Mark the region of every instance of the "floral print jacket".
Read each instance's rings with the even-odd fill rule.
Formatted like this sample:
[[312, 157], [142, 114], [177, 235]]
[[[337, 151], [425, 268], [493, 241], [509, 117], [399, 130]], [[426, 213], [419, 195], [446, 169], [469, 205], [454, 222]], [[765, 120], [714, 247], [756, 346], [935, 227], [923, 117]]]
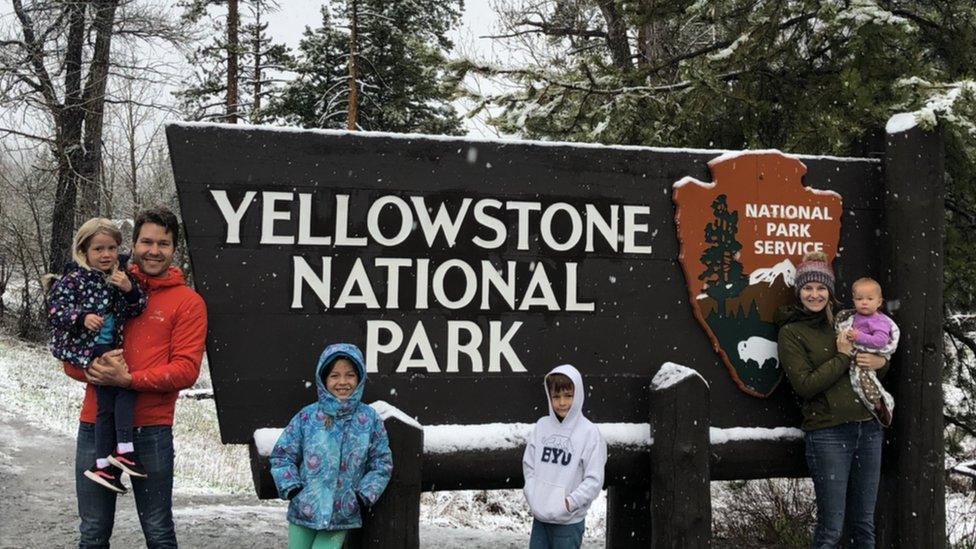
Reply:
[[[84, 319], [87, 314], [105, 315], [113, 314], [115, 323], [114, 348], [122, 346], [122, 334], [125, 321], [139, 315], [146, 308], [147, 294], [132, 275], [127, 273], [132, 284], [132, 291], [124, 293], [108, 283], [104, 274], [96, 270], [88, 270], [71, 261], [66, 267], [64, 275], [55, 281], [50, 289], [46, 300], [49, 324], [53, 330], [48, 348], [56, 358], [85, 369], [96, 358], [93, 354], [98, 333], [85, 328]], [[124, 265], [128, 258], [120, 255], [120, 265]]]
[[[291, 499], [286, 516], [289, 522], [317, 530], [343, 530], [361, 527], [360, 504], [372, 506], [384, 491], [392, 472], [392, 455], [383, 421], [371, 407], [361, 402], [366, 375], [362, 353], [355, 345], [335, 344], [326, 348], [320, 356], [315, 375], [318, 401], [305, 407], [295, 415], [284, 430], [272, 451], [270, 459], [272, 474], [281, 499]], [[341, 357], [348, 358], [356, 365], [360, 381], [350, 397], [342, 402], [327, 391], [322, 375], [327, 365]]]

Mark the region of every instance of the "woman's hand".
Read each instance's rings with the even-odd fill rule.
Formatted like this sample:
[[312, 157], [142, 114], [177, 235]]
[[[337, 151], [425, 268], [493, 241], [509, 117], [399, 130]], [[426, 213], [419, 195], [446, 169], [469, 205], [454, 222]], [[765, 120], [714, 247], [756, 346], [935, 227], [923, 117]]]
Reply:
[[850, 357], [853, 353], [853, 344], [847, 337], [847, 333], [842, 333], [838, 335], [836, 342], [837, 351]]
[[856, 358], [856, 362], [859, 368], [872, 371], [880, 369], [884, 367], [887, 361], [884, 357], [875, 354], [865, 353], [859, 353]]

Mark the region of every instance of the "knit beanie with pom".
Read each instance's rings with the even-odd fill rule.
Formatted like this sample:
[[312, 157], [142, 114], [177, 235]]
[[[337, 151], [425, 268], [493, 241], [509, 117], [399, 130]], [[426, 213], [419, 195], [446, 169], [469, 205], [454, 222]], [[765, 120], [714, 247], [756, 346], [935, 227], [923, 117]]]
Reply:
[[821, 252], [811, 252], [804, 255], [802, 262], [797, 266], [794, 280], [795, 282], [794, 288], [797, 295], [799, 295], [800, 289], [806, 284], [813, 282], [817, 282], [822, 284], [827, 287], [833, 297], [835, 289], [835, 276], [825, 254]]

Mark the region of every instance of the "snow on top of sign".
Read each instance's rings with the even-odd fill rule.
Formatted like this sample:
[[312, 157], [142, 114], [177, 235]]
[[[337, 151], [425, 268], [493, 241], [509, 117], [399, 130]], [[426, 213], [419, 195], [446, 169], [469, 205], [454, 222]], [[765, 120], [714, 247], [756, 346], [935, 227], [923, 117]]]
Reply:
[[526, 445], [526, 439], [530, 434], [534, 424], [522, 423], [490, 423], [473, 425], [429, 425], [424, 427], [424, 453], [439, 454], [463, 451], [511, 449]]
[[666, 362], [654, 376], [651, 383], [653, 388], [662, 389], [675, 385], [684, 379], [691, 376], [698, 376], [707, 386], [707, 381], [696, 371], [690, 368], [670, 362]]
[[710, 444], [722, 444], [735, 441], [754, 440], [779, 440], [802, 439], [804, 435], [803, 431], [794, 427], [778, 427], [772, 428], [750, 427], [734, 427], [730, 428], [710, 428]]
[[[534, 425], [527, 423], [489, 423], [485, 424], [445, 425], [424, 425], [424, 452], [430, 454], [442, 454], [463, 451], [508, 450], [524, 447]], [[778, 427], [772, 428], [748, 427], [714, 428], [709, 429], [710, 444], [721, 444], [739, 441], [762, 440], [782, 440], [801, 439], [804, 433], [799, 429], [791, 427]], [[595, 423], [609, 446], [614, 447], [649, 447], [653, 441], [649, 423]], [[283, 429], [263, 428], [255, 431], [254, 440], [259, 455], [268, 457]]]
[[907, 113], [899, 113], [894, 115], [887, 121], [885, 129], [887, 134], [893, 134], [907, 131], [917, 126], [918, 122], [914, 113], [909, 112]]
[[[777, 149], [763, 149], [761, 150], [733, 151], [725, 152], [719, 156], [707, 162], [710, 167], [711, 167], [719, 163], [745, 156], [764, 154], [779, 154], [790, 158], [799, 159], [800, 155], [796, 155], [784, 153]], [[806, 168], [805, 164], [802, 165]]]
[[391, 417], [394, 417], [406, 424], [418, 429], [423, 429], [422, 425], [415, 419], [411, 417], [404, 412], [392, 405], [384, 401], [376, 401], [369, 404], [377, 413], [383, 421]]
[[[563, 147], [675, 153], [706, 154], [724, 153], [729, 154], [742, 154], [742, 151], [727, 151], [720, 149], [680, 148], [655, 147], [628, 145], [607, 145], [596, 143], [528, 140], [497, 138], [475, 138], [464, 136], [433, 135], [429, 134], [319, 129], [241, 124], [202, 122], [170, 121], [165, 126], [208, 128], [207, 127], [237, 130], [257, 130], [290, 133], [312, 133], [324, 135], [360, 137], [379, 137], [408, 140], [419, 139], [458, 143], [462, 145], [482, 143], [506, 145], [524, 145], [548, 147]], [[823, 155], [796, 154], [791, 156], [799, 158], [852, 162], [880, 163], [881, 159], [871, 158], [839, 157]], [[745, 151], [745, 153], [768, 152], [762, 150], [758, 151]]]
[[831, 190], [819, 189], [810, 187], [806, 187], [806, 189], [816, 195], [823, 196], [829, 196], [834, 197], [839, 199], [842, 198], [840, 194], [836, 192]]
[[787, 258], [772, 267], [756, 269], [750, 274], [750, 280], [749, 284], [752, 285], [764, 282], [771, 285], [775, 282], [776, 278], [782, 276], [785, 283], [789, 286], [794, 286], [795, 271], [795, 267], [791, 261]]
[[687, 176], [672, 184], [673, 189], [677, 189], [683, 187], [688, 184], [694, 184], [699, 186], [703, 188], [710, 189], [715, 187], [716, 183], [712, 182], [710, 183], [702, 181], [690, 176]]
[[264, 456], [269, 456], [284, 429], [282, 428], [262, 428], [255, 430], [253, 437], [256, 449], [259, 455]]
[[653, 440], [650, 430], [650, 423], [599, 423], [594, 425], [596, 425], [609, 446], [640, 447], [646, 447], [650, 446]]

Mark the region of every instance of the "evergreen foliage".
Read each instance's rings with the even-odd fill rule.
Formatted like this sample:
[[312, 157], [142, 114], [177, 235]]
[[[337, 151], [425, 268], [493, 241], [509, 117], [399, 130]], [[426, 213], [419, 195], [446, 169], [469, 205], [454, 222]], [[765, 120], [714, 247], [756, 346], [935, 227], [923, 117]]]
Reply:
[[[388, 2], [381, 0], [356, 0], [357, 40], [358, 126], [366, 130], [439, 134], [461, 134], [460, 121], [451, 103], [452, 90], [444, 84], [447, 53], [453, 46], [446, 34], [458, 22], [462, 1], [414, 0]], [[298, 76], [288, 84], [269, 112], [286, 124], [312, 128], [345, 128], [348, 105], [349, 18], [353, 0], [335, 0], [322, 8], [322, 25], [314, 29], [306, 28], [296, 59], [288, 67]]]
[[[895, 113], [912, 111], [923, 128], [939, 126], [946, 138], [945, 329], [949, 337], [946, 384], [973, 389], [972, 355], [976, 352], [976, 315], [959, 313], [976, 311], [976, 172], [976, 4], [970, 0], [845, 0], [752, 1], [748, 0], [505, 0], [498, 3], [503, 25], [499, 40], [525, 53], [516, 67], [498, 67], [463, 59], [453, 65], [460, 92], [494, 113], [491, 123], [504, 132], [528, 138], [658, 146], [777, 149], [798, 153], [864, 156], [882, 151], [884, 123]], [[947, 421], [976, 436], [976, 404], [963, 398], [957, 406], [947, 408]], [[469, 74], [505, 79], [514, 85], [491, 95], [461, 86]]]
[[[257, 124], [266, 120], [265, 112], [270, 101], [280, 93], [286, 66], [290, 60], [290, 53], [285, 45], [273, 42], [267, 34], [268, 23], [262, 18], [277, 7], [271, 0], [239, 0], [244, 9], [245, 22], [239, 28], [236, 50], [238, 61], [238, 90], [237, 115], [244, 122]], [[222, 121], [226, 116], [226, 105], [228, 57], [227, 21], [208, 12], [208, 5], [218, 3], [211, 0], [190, 0], [184, 4], [184, 19], [206, 25], [212, 38], [189, 53], [188, 61], [194, 72], [187, 76], [188, 85], [174, 94], [186, 119], [198, 121]]]

